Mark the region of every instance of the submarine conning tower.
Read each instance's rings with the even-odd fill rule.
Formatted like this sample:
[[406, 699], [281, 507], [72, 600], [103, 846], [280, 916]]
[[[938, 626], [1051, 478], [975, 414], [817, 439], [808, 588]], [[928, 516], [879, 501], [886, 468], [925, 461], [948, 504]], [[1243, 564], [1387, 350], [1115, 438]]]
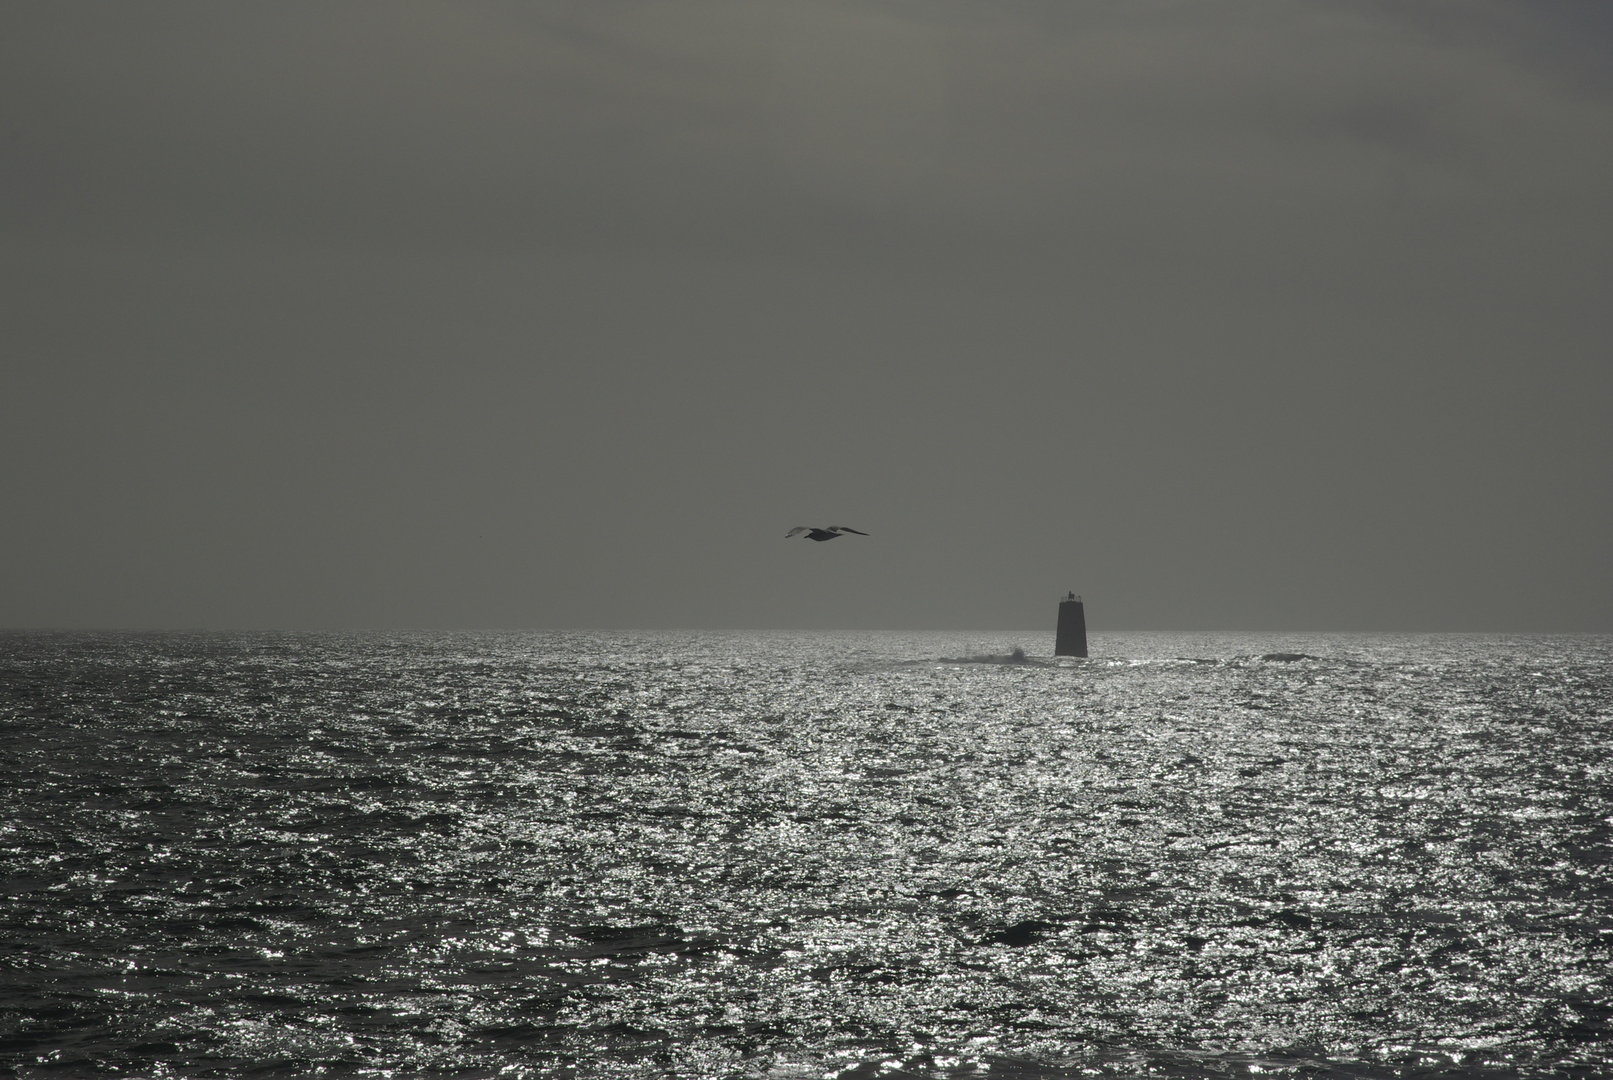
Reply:
[[1088, 653], [1083, 600], [1071, 591], [1067, 598], [1060, 601], [1055, 652], [1056, 656], [1087, 657]]

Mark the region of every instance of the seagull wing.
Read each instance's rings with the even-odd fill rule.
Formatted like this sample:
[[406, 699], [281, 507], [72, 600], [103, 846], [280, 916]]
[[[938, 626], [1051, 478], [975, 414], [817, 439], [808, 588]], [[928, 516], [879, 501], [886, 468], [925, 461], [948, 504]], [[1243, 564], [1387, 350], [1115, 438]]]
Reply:
[[809, 527], [803, 526], [798, 526], [793, 528], [786, 534], [786, 538], [790, 538], [805, 532], [809, 531]]
[[839, 533], [847, 532], [866, 536], [871, 534], [844, 526], [835, 526], [830, 530]]

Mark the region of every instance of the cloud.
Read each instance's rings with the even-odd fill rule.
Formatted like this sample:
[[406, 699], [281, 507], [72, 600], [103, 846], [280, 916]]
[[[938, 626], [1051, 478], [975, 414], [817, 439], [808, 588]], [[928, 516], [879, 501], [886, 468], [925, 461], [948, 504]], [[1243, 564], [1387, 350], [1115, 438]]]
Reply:
[[4, 48], [7, 224], [12, 230], [307, 235], [400, 245], [515, 246], [556, 242], [778, 244], [840, 212], [863, 224], [871, 212], [909, 230], [1060, 231], [1148, 213], [1256, 212], [1271, 200], [1457, 212], [1547, 198], [1586, 201], [1605, 188], [1613, 153], [1613, 108], [1477, 35], [1430, 31], [1366, 4], [1245, 1], [1209, 6], [1161, 2], [1048, 5], [748, 4], [697, 1], [677, 4], [334, 6], [96, 8], [96, 19], [69, 18], [56, 7], [11, 10]]
[[[1613, 121], [1601, 25], [1573, 3], [1066, 0], [580, 0], [568, 3], [7, 5], [0, 16], [0, 346], [17, 371], [0, 402], [8, 522], [0, 562], [32, 573], [4, 622], [177, 620], [570, 623], [754, 619], [779, 567], [748, 540], [812, 517], [877, 523], [890, 562], [822, 609], [868, 625], [1012, 622], [995, 598], [1094, 580], [1144, 626], [1238, 615], [1247, 624], [1490, 626], [1503, 610], [1535, 625], [1606, 626], [1606, 547], [1607, 425], [1613, 221], [1606, 204]], [[991, 530], [935, 530], [949, 520], [992, 521]]]
[[859, 209], [880, 209], [930, 176], [938, 165], [946, 140], [945, 74], [939, 52], [922, 27], [892, 19], [802, 7], [804, 15], [780, 33], [784, 39], [773, 63], [768, 108], [771, 140], [778, 164], [790, 185], [809, 198]]

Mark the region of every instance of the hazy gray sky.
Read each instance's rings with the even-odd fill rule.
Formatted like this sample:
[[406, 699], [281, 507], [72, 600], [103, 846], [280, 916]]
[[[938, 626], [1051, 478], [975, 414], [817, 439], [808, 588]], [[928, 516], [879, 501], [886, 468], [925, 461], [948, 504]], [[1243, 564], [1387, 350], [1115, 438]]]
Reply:
[[[1613, 27], [1609, 4], [1467, 0], [927, 0], [923, 3], [735, 0], [338, 4], [0, 3], [0, 627], [1048, 627], [1064, 589], [1083, 592], [1093, 628], [1611, 630], [1613, 622]], [[794, 524], [848, 524], [873, 534], [818, 544], [783, 537]]]

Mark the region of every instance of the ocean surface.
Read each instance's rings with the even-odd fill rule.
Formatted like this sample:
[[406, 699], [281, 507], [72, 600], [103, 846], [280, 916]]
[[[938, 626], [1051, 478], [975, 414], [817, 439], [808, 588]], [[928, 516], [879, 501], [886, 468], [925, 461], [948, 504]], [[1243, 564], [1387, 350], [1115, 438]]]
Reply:
[[1094, 634], [1090, 660], [1053, 659], [1051, 634], [550, 633], [486, 635], [0, 635], [0, 1076], [965, 1077], [1593, 1077], [1613, 1068], [1613, 637]]

